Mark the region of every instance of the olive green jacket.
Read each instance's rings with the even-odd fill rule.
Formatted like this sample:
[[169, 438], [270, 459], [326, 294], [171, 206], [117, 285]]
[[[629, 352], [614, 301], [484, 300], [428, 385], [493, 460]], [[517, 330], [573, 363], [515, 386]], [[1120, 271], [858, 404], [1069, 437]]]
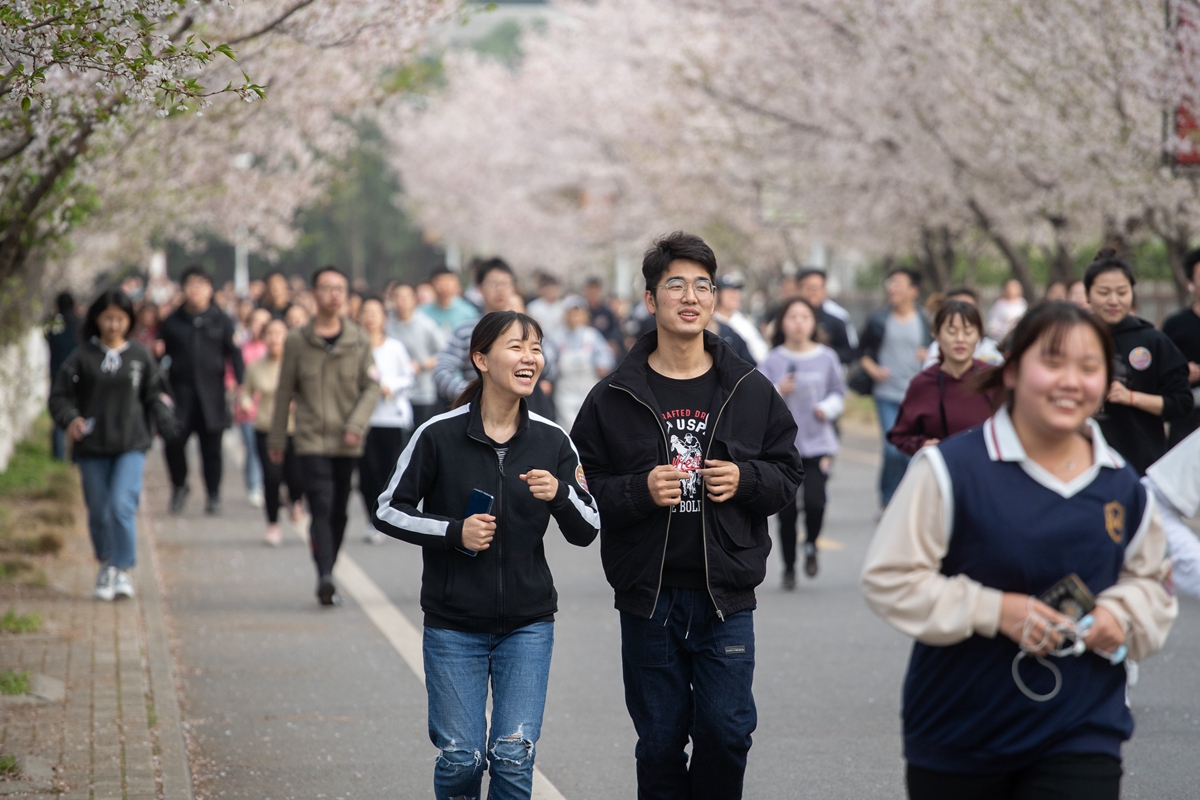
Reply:
[[[286, 445], [289, 406], [295, 401], [294, 447], [297, 455], [360, 456], [370, 416], [377, 403], [380, 390], [375, 375], [373, 352], [368, 334], [354, 322], [343, 318], [341, 335], [332, 346], [314, 332], [312, 322], [290, 332], [286, 340], [268, 440], [268, 449], [282, 451]], [[348, 446], [344, 440], [345, 432], [355, 432], [361, 437], [357, 446]]]

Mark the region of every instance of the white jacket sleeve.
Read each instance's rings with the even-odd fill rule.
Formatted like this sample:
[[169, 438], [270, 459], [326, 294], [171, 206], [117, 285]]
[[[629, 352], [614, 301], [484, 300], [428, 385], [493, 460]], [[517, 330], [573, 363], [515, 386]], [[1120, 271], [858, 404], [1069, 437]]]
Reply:
[[964, 575], [944, 576], [939, 571], [949, 543], [949, 478], [944, 476], [945, 488], [937, 475], [946, 471], [939, 452], [931, 448], [922, 451], [914, 459], [880, 522], [868, 551], [861, 577], [863, 594], [871, 609], [900, 631], [928, 645], [943, 646], [958, 643], [977, 633], [990, 638], [996, 635], [999, 624], [1002, 591], [986, 587]]
[[1125, 631], [1129, 659], [1140, 661], [1161, 649], [1178, 611], [1178, 605], [1171, 589], [1171, 561], [1167, 554], [1167, 539], [1162, 520], [1153, 492], [1147, 492], [1147, 509], [1139, 529], [1126, 549], [1125, 560], [1117, 583], [1097, 595], [1097, 604], [1112, 613]]

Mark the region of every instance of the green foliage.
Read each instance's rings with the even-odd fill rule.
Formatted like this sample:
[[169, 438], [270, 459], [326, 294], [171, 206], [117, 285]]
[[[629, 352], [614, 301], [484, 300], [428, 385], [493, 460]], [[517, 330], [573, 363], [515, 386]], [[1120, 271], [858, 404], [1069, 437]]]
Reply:
[[18, 771], [17, 758], [13, 755], [2, 755], [0, 758], [0, 775], [7, 776], [15, 775]]
[[494, 59], [513, 69], [519, 66], [523, 54], [520, 44], [520, 40], [522, 33], [522, 26], [515, 20], [510, 18], [499, 21], [487, 34], [473, 43], [471, 48], [480, 54]]
[[16, 614], [15, 608], [10, 607], [4, 617], [0, 618], [0, 630], [13, 633], [34, 633], [39, 631], [41, 626], [40, 614], [36, 613], [23, 615]]
[[[36, 420], [29, 436], [17, 444], [6, 471], [0, 474], [0, 499], [7, 505], [11, 505], [14, 495], [19, 494], [40, 499], [53, 499], [61, 497], [61, 492], [74, 482], [68, 464], [53, 459], [50, 446], [50, 437], [53, 424], [47, 414], [43, 414]], [[68, 483], [64, 478], [71, 479]]]
[[28, 691], [30, 684], [30, 677], [27, 671], [16, 671], [9, 669], [0, 671], [0, 694], [11, 695], [22, 695]]

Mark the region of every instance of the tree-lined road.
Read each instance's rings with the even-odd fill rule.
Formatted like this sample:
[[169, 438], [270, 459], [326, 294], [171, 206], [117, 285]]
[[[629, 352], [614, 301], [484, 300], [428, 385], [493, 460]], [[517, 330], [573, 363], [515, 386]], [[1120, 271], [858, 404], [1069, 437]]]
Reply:
[[[181, 519], [166, 517], [165, 478], [151, 459], [146, 504], [155, 532], [181, 679], [198, 798], [405, 798], [430, 796], [434, 749], [427, 738], [424, 688], [397, 650], [351, 596], [341, 609], [320, 609], [313, 594], [315, 578], [307, 547], [293, 532], [278, 551], [261, 546], [261, 512], [245, 503], [236, 470], [227, 470], [225, 516], [207, 519], [194, 501]], [[760, 716], [746, 782], [746, 797], [895, 798], [904, 796], [898, 700], [910, 642], [868, 612], [857, 589], [857, 573], [873, 529], [875, 459], [872, 440], [852, 438], [834, 473], [826, 533], [833, 549], [822, 550], [821, 576], [790, 593], [780, 590], [777, 555], [759, 595], [755, 692]], [[551, 532], [547, 550], [561, 599], [547, 707], [537, 760], [540, 770], [566, 800], [634, 797], [634, 735], [623, 704], [618, 617], [600, 567], [598, 546], [576, 549]], [[1181, 797], [1194, 790], [1192, 760], [1200, 745], [1200, 697], [1193, 688], [1200, 655], [1200, 604], [1186, 600], [1165, 653], [1143, 665], [1141, 684], [1130, 692], [1139, 728], [1126, 753], [1125, 798]], [[361, 501], [356, 497], [344, 551], [419, 632], [420, 552], [405, 543], [365, 544]]]

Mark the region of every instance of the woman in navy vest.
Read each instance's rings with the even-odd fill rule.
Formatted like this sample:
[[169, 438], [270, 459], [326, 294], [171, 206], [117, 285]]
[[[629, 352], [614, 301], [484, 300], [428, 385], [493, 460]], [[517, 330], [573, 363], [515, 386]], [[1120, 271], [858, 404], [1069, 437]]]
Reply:
[[[991, 373], [980, 388], [1000, 392], [1005, 405], [981, 427], [919, 451], [881, 522], [866, 558], [862, 579], [867, 603], [893, 626], [916, 639], [904, 685], [903, 719], [908, 791], [913, 800], [956, 797], [1015, 800], [1049, 797], [1101, 800], [1119, 797], [1122, 742], [1130, 737], [1134, 725], [1126, 700], [1126, 666], [1114, 662], [1123, 645], [1130, 659], [1141, 659], [1160, 649], [1178, 609], [1169, 588], [1165, 535], [1157, 510], [1131, 468], [1107, 444], [1092, 416], [1102, 404], [1111, 382], [1113, 343], [1105, 325], [1090, 314], [1067, 303], [1046, 303], [1030, 311], [1014, 330], [1004, 369]], [[1072, 573], [1095, 595], [1094, 623], [1075, 656], [1054, 657], [1050, 651], [1073, 642], [1063, 631], [1069, 620], [1037, 598]]]

